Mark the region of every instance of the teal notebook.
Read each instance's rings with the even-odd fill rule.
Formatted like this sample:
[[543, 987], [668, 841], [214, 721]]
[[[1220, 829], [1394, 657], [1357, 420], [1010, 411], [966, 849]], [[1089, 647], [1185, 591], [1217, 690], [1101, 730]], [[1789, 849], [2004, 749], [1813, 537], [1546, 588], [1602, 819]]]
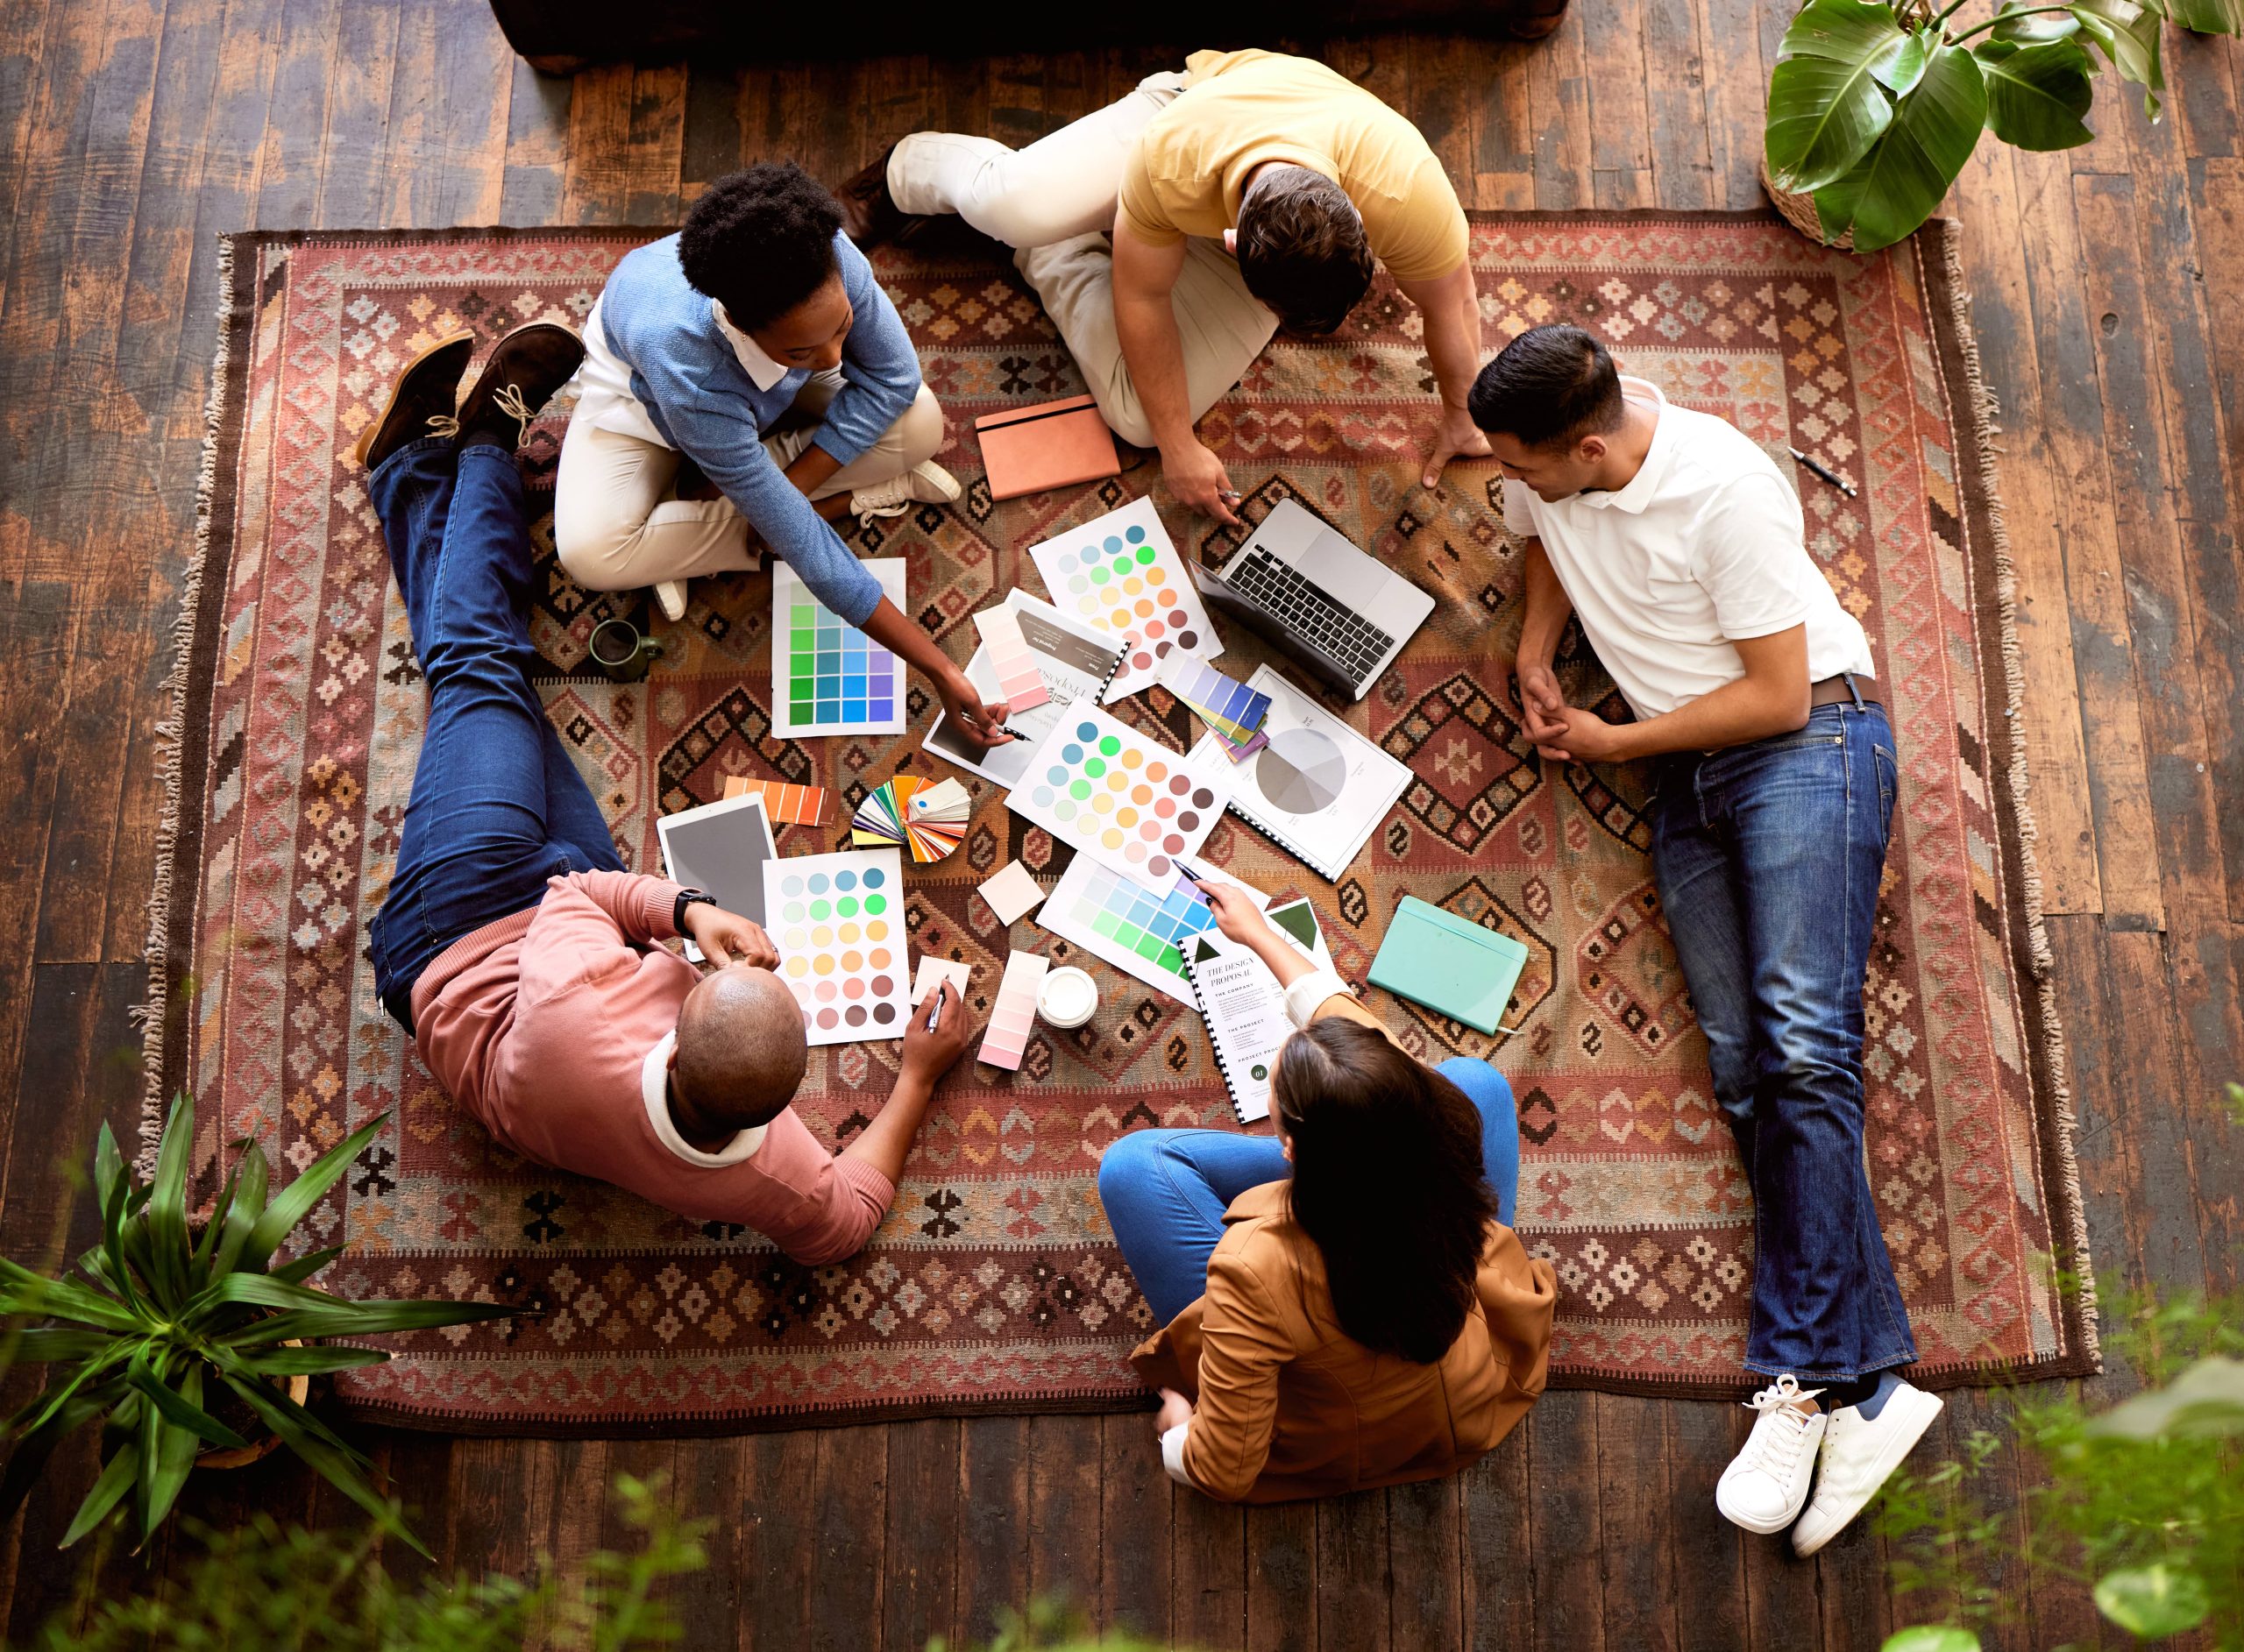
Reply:
[[1370, 982], [1484, 1033], [1495, 1032], [1529, 955], [1526, 947], [1516, 940], [1435, 907], [1413, 897], [1402, 898], [1367, 975]]

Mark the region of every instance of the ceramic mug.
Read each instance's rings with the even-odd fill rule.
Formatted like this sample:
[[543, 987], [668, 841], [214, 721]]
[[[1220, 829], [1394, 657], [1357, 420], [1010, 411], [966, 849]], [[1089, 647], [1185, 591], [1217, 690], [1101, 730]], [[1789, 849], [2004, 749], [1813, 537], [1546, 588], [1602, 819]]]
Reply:
[[661, 642], [643, 635], [630, 620], [618, 617], [604, 620], [593, 629], [588, 641], [588, 650], [593, 662], [613, 681], [623, 684], [639, 682], [647, 677], [652, 663], [664, 652]]

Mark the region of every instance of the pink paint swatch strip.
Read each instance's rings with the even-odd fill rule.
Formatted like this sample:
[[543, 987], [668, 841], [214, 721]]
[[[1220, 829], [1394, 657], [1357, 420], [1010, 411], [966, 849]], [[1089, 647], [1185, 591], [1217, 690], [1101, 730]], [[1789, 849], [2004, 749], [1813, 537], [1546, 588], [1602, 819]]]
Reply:
[[1011, 1070], [1019, 1068], [1035, 1017], [1038, 991], [1050, 964], [1044, 955], [1014, 951], [1010, 954], [976, 1059], [984, 1064]]
[[1010, 712], [1018, 712], [1045, 703], [1050, 697], [1014, 610], [1000, 606], [977, 611], [973, 617], [998, 679], [999, 690]]

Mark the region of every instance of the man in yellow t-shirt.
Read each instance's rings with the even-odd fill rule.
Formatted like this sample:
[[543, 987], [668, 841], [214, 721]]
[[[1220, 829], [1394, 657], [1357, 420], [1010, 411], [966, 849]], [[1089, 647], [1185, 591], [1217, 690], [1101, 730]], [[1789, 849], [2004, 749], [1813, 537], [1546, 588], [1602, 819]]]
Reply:
[[1279, 327], [1312, 335], [1336, 331], [1368, 287], [1376, 259], [1418, 308], [1443, 408], [1421, 477], [1431, 487], [1452, 457], [1488, 452], [1466, 408], [1479, 358], [1481, 325], [1464, 214], [1438, 159], [1409, 120], [1324, 65], [1308, 59], [1253, 50], [1192, 54], [1184, 72], [1152, 74], [1124, 99], [1018, 152], [983, 137], [929, 132], [911, 135], [836, 192], [860, 245], [908, 234], [923, 216], [950, 212], [1007, 245], [1061, 332], [1107, 421], [1127, 442], [1160, 450], [1172, 492], [1189, 507], [1232, 523], [1238, 498], [1221, 459], [1197, 440], [1194, 423], [1235, 383]]

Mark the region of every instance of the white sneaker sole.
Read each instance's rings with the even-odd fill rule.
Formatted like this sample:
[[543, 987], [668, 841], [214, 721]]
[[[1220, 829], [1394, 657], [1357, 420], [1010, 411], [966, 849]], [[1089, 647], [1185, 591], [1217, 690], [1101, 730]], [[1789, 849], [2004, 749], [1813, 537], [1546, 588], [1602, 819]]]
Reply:
[[[1718, 1487], [1716, 1501], [1717, 1510], [1724, 1519], [1742, 1529], [1758, 1535], [1771, 1535], [1783, 1531], [1798, 1519], [1801, 1510], [1796, 1509], [1765, 1521], [1749, 1518], [1732, 1512], [1722, 1506]], [[1804, 1494], [1801, 1500], [1802, 1507], [1806, 1507], [1808, 1498]]]
[[1937, 1395], [1914, 1389], [1907, 1395], [1896, 1395], [1890, 1404], [1907, 1406], [1899, 1429], [1889, 1436], [1874, 1463], [1867, 1487], [1837, 1509], [1821, 1514], [1822, 1522], [1810, 1528], [1808, 1521], [1818, 1514], [1811, 1497], [1809, 1507], [1793, 1528], [1792, 1547], [1797, 1557], [1810, 1557], [1851, 1522], [1918, 1443], [1944, 1407]]

